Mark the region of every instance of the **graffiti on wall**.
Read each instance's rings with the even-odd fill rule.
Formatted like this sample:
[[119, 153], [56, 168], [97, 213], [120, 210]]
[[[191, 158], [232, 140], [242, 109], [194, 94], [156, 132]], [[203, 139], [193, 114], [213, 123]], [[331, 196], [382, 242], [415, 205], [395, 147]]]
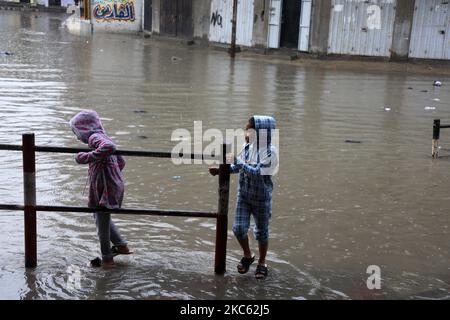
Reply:
[[211, 25], [212, 23], [215, 28], [216, 24], [222, 28], [223, 27], [222, 25], [223, 19], [219, 12], [218, 11], [217, 9], [216, 11], [212, 13], [211, 21]]
[[136, 17], [135, 16], [135, 11], [134, 2], [128, 0], [122, 1], [101, 1], [94, 6], [93, 11], [93, 16], [96, 20], [101, 21], [115, 21], [134, 22]]

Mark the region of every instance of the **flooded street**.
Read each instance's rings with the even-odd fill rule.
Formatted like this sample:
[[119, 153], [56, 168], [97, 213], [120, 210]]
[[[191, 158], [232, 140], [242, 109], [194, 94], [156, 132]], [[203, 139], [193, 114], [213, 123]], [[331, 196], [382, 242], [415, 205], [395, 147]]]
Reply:
[[[280, 171], [274, 179], [273, 210], [268, 258], [269, 276], [264, 283], [254, 279], [254, 265], [248, 275], [237, 274], [236, 267], [242, 252], [231, 231], [234, 216], [237, 176], [232, 176], [228, 230], [227, 273], [223, 276], [214, 275], [215, 219], [116, 215], [114, 219], [135, 253], [132, 257], [117, 257], [114, 270], [96, 270], [87, 265], [100, 253], [92, 214], [38, 212], [38, 267], [32, 271], [24, 268], [23, 212], [0, 211], [0, 298], [7, 299], [395, 299], [450, 299], [450, 156], [450, 130], [441, 130], [442, 158], [431, 160], [431, 143], [433, 118], [450, 125], [450, 77], [427, 73], [406, 72], [406, 68], [389, 72], [383, 62], [379, 70], [334, 66], [332, 61], [307, 63], [279, 63], [239, 57], [233, 63], [225, 52], [144, 38], [140, 35], [98, 34], [83, 36], [72, 35], [64, 25], [65, 15], [0, 11], [0, 52], [8, 51], [14, 55], [0, 55], [0, 144], [21, 144], [21, 133], [35, 132], [37, 145], [81, 147], [66, 122], [81, 109], [92, 108], [98, 112], [108, 133], [122, 150], [171, 150], [176, 143], [170, 140], [173, 129], [184, 128], [193, 131], [193, 122], [203, 120], [203, 128], [233, 129], [242, 128], [250, 116], [256, 114], [274, 115], [280, 130]], [[206, 165], [174, 165], [167, 159], [128, 157], [124, 172], [126, 183], [124, 208], [217, 210], [218, 179], [208, 174]], [[88, 167], [75, 164], [73, 155], [37, 153], [37, 204], [85, 206], [87, 197], [83, 192]], [[0, 151], [0, 204], [23, 204], [22, 156], [20, 152]], [[381, 290], [369, 290], [366, 284], [370, 264], [381, 268]], [[75, 266], [81, 271], [81, 287], [68, 287], [69, 269]], [[433, 87], [433, 80], [442, 80], [443, 87]], [[252, 249], [258, 249], [251, 234]]]

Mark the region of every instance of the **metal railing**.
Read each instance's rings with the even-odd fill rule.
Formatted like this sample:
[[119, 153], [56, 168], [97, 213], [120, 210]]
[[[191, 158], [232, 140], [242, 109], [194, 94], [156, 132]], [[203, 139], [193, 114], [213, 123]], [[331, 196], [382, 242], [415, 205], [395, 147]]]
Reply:
[[441, 125], [440, 123], [440, 119], [435, 119], [433, 123], [433, 130], [432, 149], [432, 158], [438, 158], [439, 150], [439, 143], [440, 133], [440, 129], [449, 128], [450, 128], [450, 125]]
[[[35, 152], [64, 153], [72, 154], [91, 151], [92, 149], [41, 146], [35, 146], [35, 138], [34, 133], [22, 134], [22, 145], [16, 145], [0, 144], [0, 150], [22, 151], [23, 162], [24, 192], [24, 204], [0, 204], [0, 210], [17, 211], [24, 211], [25, 247], [25, 267], [30, 268], [37, 267], [37, 232], [36, 223], [38, 211], [47, 212], [81, 212], [85, 213], [104, 212], [115, 214], [140, 215], [172, 216], [210, 218], [216, 218], [215, 262], [214, 269], [215, 273], [222, 274], [226, 271], [226, 255], [230, 175], [230, 165], [226, 163], [226, 154], [228, 145], [222, 144], [221, 164], [219, 166], [219, 192], [218, 211], [214, 212], [183, 210], [145, 209], [127, 209], [123, 208], [117, 209], [64, 206], [36, 205], [36, 169]], [[169, 152], [151, 151], [139, 151], [117, 150], [113, 154], [127, 156], [167, 158], [183, 157], [183, 154], [177, 154]], [[206, 155], [190, 154], [190, 159], [216, 159], [215, 155]]]

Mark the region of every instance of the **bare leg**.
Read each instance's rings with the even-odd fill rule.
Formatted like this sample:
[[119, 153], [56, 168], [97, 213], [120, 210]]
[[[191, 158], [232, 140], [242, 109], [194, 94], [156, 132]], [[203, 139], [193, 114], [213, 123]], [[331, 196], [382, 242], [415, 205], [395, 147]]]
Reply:
[[244, 257], [238, 265], [237, 268], [238, 268], [238, 272], [242, 274], [247, 272], [249, 270], [249, 266], [253, 263], [254, 259], [251, 252], [249, 245], [249, 240], [247, 235], [246, 237], [242, 239], [238, 239], [238, 241], [244, 252]]
[[259, 254], [260, 256], [258, 262], [258, 264], [263, 265], [265, 265], [266, 261], [266, 256], [268, 249], [268, 240], [266, 241], [258, 241], [259, 250]]
[[238, 241], [240, 245], [243, 250], [244, 254], [244, 257], [249, 258], [253, 257], [252, 256], [251, 251], [249, 245], [249, 241], [248, 237], [243, 238], [245, 239], [239, 240], [238, 238]]

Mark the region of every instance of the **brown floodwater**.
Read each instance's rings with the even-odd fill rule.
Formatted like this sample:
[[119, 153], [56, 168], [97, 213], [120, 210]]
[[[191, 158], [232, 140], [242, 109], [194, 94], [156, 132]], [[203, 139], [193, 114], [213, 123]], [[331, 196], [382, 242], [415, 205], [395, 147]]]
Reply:
[[[21, 133], [35, 132], [38, 145], [80, 147], [66, 122], [81, 109], [92, 108], [98, 111], [108, 132], [122, 150], [169, 150], [176, 144], [170, 140], [173, 129], [184, 128], [192, 131], [194, 121], [203, 121], [203, 128], [242, 128], [251, 114], [275, 115], [280, 132], [280, 170], [274, 181], [273, 211], [268, 259], [270, 273], [266, 282], [256, 282], [252, 271], [245, 275], [238, 274], [235, 267], [242, 254], [229, 226], [226, 275], [218, 276], [213, 273], [215, 230], [214, 220], [173, 217], [113, 216], [135, 253], [132, 257], [117, 257], [114, 270], [99, 270], [88, 267], [89, 260], [100, 254], [92, 215], [80, 213], [38, 213], [38, 267], [32, 271], [24, 268], [23, 213], [0, 211], [0, 299], [391, 299], [450, 299], [450, 156], [450, 132], [443, 130], [441, 136], [441, 159], [431, 160], [431, 139], [433, 118], [450, 123], [450, 77], [437, 78], [433, 73], [392, 72], [381, 62], [379, 68], [332, 68], [329, 62], [306, 64], [273, 62], [239, 57], [233, 63], [225, 52], [144, 38], [140, 35], [97, 34], [90, 36], [73, 35], [63, 24], [65, 16], [57, 14], [0, 12], [0, 52], [9, 51], [14, 55], [0, 54], [0, 143], [21, 144]], [[127, 158], [125, 208], [147, 208], [217, 210], [217, 178], [208, 174], [206, 165], [174, 165], [166, 159], [146, 158]], [[37, 157], [37, 204], [85, 206], [87, 197], [83, 194], [88, 168], [76, 164], [72, 155], [39, 153]], [[23, 200], [21, 152], [0, 151], [0, 203], [21, 204]], [[369, 290], [366, 284], [370, 264], [381, 268], [381, 290]], [[230, 202], [230, 226], [234, 216], [237, 177], [233, 175]], [[74, 268], [81, 278], [77, 286], [70, 285]], [[433, 80], [443, 80], [442, 88], [433, 87]], [[252, 235], [252, 249], [257, 249]]]

